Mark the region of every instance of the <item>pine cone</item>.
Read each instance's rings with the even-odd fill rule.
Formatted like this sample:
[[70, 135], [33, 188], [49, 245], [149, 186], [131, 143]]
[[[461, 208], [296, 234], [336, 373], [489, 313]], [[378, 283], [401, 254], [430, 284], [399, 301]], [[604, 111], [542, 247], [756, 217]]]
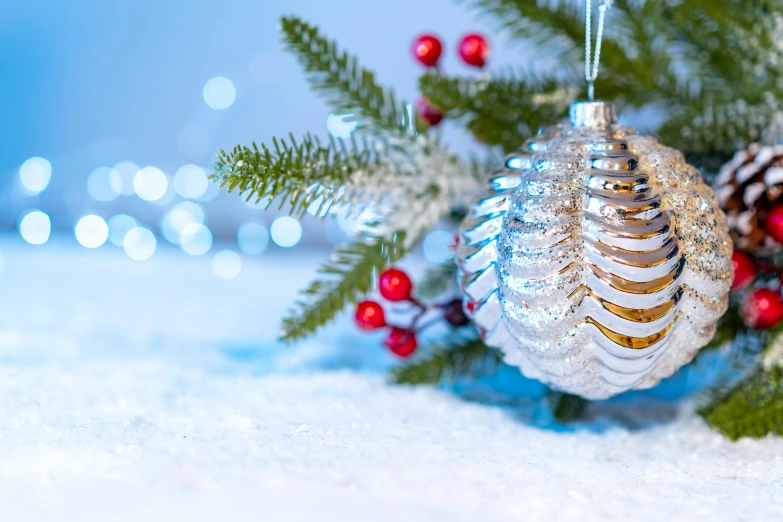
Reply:
[[738, 151], [731, 160], [721, 168], [713, 183], [721, 207], [727, 214], [731, 235], [736, 248], [751, 251], [768, 251], [780, 249], [781, 245], [767, 235], [765, 228], [767, 215], [771, 209], [783, 203], [783, 145], [767, 146], [760, 144], [753, 144], [746, 150]]

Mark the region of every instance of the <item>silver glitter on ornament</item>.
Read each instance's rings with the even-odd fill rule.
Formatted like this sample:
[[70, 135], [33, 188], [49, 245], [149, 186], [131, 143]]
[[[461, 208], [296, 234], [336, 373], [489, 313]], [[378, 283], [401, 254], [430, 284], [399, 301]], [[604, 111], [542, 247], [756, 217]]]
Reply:
[[599, 102], [573, 103], [570, 124], [559, 125], [525, 144], [526, 153], [507, 157], [504, 170], [491, 179], [493, 191], [479, 200], [463, 222], [457, 257], [466, 310], [485, 335], [486, 344], [504, 351], [506, 363], [518, 366], [525, 376], [541, 380], [556, 389], [592, 399], [606, 398], [626, 390], [650, 388], [691, 360], [714, 335], [718, 318], [725, 312], [732, 277], [730, 241], [725, 217], [718, 207], [715, 195], [679, 152], [616, 122], [614, 105]]

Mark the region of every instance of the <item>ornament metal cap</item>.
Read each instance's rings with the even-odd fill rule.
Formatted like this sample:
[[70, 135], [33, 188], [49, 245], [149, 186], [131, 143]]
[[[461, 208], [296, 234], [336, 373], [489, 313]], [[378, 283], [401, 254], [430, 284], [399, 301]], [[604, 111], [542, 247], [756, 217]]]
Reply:
[[569, 109], [570, 121], [573, 127], [578, 127], [604, 129], [612, 125], [617, 123], [617, 117], [615, 105], [611, 102], [593, 101], [577, 102], [571, 104]]

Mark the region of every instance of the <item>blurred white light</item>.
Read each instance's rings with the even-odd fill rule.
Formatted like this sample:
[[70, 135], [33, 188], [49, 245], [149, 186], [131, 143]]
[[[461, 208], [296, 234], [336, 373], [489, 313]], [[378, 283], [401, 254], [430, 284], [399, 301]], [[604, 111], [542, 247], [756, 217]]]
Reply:
[[272, 239], [278, 246], [286, 248], [291, 247], [297, 244], [301, 238], [302, 234], [302, 229], [300, 223], [294, 218], [287, 216], [277, 218], [273, 223], [270, 230]]
[[207, 188], [205, 192], [202, 196], [198, 198], [198, 201], [205, 202], [210, 201], [214, 199], [219, 195], [220, 191], [216, 183], [208, 183]]
[[195, 165], [183, 165], [176, 173], [174, 179], [174, 185], [175, 189], [180, 196], [191, 199], [197, 199], [204, 195], [208, 187], [209, 183], [205, 171], [201, 168]]
[[454, 247], [455, 239], [453, 234], [443, 230], [434, 230], [427, 235], [423, 242], [423, 251], [425, 258], [434, 263], [443, 263], [453, 258], [454, 254]]
[[204, 210], [198, 204], [191, 202], [182, 202], [178, 204], [164, 216], [161, 225], [161, 229], [164, 236], [168, 241], [174, 244], [180, 244], [182, 240], [182, 234], [189, 225], [195, 223], [201, 224], [204, 220]]
[[[349, 138], [351, 134], [356, 128], [358, 124], [353, 114], [336, 115], [331, 112], [327, 118], [327, 129], [332, 136], [343, 139]], [[349, 121], [352, 117], [355, 121]]]
[[240, 227], [237, 234], [237, 243], [240, 249], [247, 254], [252, 255], [257, 255], [266, 250], [269, 240], [269, 233], [263, 224], [256, 222], [247, 222]]
[[140, 227], [136, 227], [127, 232], [123, 240], [123, 245], [125, 253], [132, 259], [137, 260], [145, 260], [149, 258], [154, 254], [156, 247], [156, 242], [155, 235], [148, 229]]
[[20, 180], [25, 189], [32, 193], [36, 194], [47, 188], [51, 178], [51, 165], [49, 161], [40, 157], [32, 157], [23, 163], [19, 170], [19, 174]]
[[38, 245], [46, 243], [50, 237], [51, 231], [51, 222], [50, 218], [46, 213], [39, 211], [31, 211], [22, 218], [19, 224], [19, 230], [21, 235], [24, 240], [31, 244]]
[[75, 235], [78, 242], [83, 246], [87, 248], [97, 248], [104, 244], [108, 238], [109, 232], [109, 228], [106, 222], [100, 217], [96, 215], [88, 215], [81, 218], [76, 225], [75, 230]]
[[242, 265], [240, 257], [236, 252], [229, 250], [224, 250], [216, 254], [213, 259], [212, 264], [213, 273], [221, 279], [232, 279], [238, 276], [241, 271]]
[[139, 167], [136, 164], [129, 161], [123, 161], [116, 164], [112, 170], [112, 173], [110, 179], [112, 186], [120, 195], [134, 195], [134, 179], [139, 171]]
[[336, 219], [328, 219], [325, 224], [324, 232], [327, 240], [336, 245], [340, 245], [344, 243], [348, 240], [348, 236], [339, 225]]
[[161, 199], [166, 193], [168, 186], [168, 181], [167, 177], [161, 170], [154, 167], [147, 167], [138, 171], [135, 176], [133, 182], [134, 192], [142, 199], [148, 201], [156, 201]]
[[207, 81], [203, 89], [203, 97], [206, 104], [211, 108], [217, 110], [223, 110], [228, 108], [234, 103], [236, 96], [236, 90], [234, 84], [228, 79], [224, 77], [214, 77]]
[[187, 253], [193, 255], [202, 255], [209, 251], [213, 242], [213, 237], [211, 231], [205, 225], [198, 223], [191, 223], [185, 227], [181, 235], [181, 248]]
[[116, 246], [123, 246], [125, 235], [132, 229], [137, 227], [137, 222], [133, 217], [123, 214], [119, 214], [114, 216], [109, 220], [108, 225], [109, 232], [108, 237], [109, 242]]
[[122, 189], [122, 183], [120, 174], [114, 170], [107, 167], [99, 167], [92, 171], [88, 179], [87, 184], [88, 192], [93, 199], [104, 202], [112, 201], [118, 197]]

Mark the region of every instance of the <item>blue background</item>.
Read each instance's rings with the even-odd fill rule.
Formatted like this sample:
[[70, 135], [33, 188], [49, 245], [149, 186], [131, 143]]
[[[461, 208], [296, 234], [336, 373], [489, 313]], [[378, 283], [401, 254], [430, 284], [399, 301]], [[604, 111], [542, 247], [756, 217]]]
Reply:
[[[182, 164], [193, 163], [209, 169], [215, 150], [292, 133], [297, 136], [309, 131], [326, 136], [327, 107], [310, 91], [296, 59], [282, 50], [278, 33], [279, 16], [294, 13], [315, 24], [377, 72], [380, 79], [407, 100], [416, 100], [416, 81], [423, 69], [410, 58], [410, 42], [420, 32], [434, 32], [445, 40], [443, 66], [448, 73], [476, 74], [458, 62], [455, 45], [461, 35], [474, 30], [493, 35], [490, 21], [477, 21], [467, 8], [446, 0], [384, 2], [295, 0], [225, 0], [111, 0], [1, 0], [0, 7], [0, 140], [3, 152], [0, 156], [0, 228], [15, 228], [20, 213], [34, 207], [50, 213], [55, 232], [70, 232], [77, 218], [91, 211], [107, 218], [117, 211], [128, 212], [155, 231], [165, 207], [125, 196], [107, 204], [92, 200], [86, 190], [87, 175], [95, 168], [128, 159], [141, 167], [156, 166], [171, 176]], [[255, 211], [240, 203], [234, 195], [221, 195], [206, 205], [215, 239], [231, 239], [240, 223]], [[28, 157], [42, 156], [52, 163], [52, 180], [41, 195], [25, 195], [18, 184], [18, 168]], [[216, 76], [227, 76], [237, 88], [236, 102], [226, 111], [210, 110], [201, 95], [206, 80]], [[525, 50], [496, 38], [492, 66], [520, 62]], [[308, 218], [302, 244], [325, 245], [321, 224]], [[472, 146], [472, 141], [449, 124], [445, 135], [458, 149]], [[182, 135], [189, 133], [203, 136], [199, 143], [182, 146]]]

